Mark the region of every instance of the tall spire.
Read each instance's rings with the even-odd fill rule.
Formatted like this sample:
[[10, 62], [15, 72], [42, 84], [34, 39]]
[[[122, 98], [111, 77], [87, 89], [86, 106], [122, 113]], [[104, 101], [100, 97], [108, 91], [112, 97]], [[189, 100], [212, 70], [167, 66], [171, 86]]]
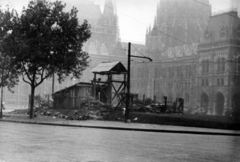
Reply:
[[115, 15], [115, 8], [112, 0], [105, 0], [105, 2], [103, 14], [104, 16]]

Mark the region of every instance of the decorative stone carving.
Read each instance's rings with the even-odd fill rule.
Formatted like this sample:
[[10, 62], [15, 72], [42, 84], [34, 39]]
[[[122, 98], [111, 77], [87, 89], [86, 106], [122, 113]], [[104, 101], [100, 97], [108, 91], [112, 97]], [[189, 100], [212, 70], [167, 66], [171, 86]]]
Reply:
[[229, 34], [229, 30], [226, 26], [222, 26], [220, 30], [220, 34], [219, 32], [220, 38], [228, 38]]

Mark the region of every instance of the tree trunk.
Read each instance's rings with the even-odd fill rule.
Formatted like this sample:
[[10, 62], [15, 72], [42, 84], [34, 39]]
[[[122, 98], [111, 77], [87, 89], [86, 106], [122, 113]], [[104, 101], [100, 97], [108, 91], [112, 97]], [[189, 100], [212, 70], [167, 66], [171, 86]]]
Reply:
[[34, 99], [35, 87], [34, 83], [32, 84], [31, 85], [31, 94], [30, 101], [31, 99], [30, 104], [30, 108], [29, 115], [30, 113], [30, 118], [31, 120], [34, 116], [34, 108], [33, 110], [34, 106]]

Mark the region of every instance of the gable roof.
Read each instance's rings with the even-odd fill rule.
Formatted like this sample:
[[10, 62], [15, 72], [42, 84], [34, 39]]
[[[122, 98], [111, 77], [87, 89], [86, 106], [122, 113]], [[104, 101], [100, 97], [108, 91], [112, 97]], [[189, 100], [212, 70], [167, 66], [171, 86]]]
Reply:
[[96, 67], [91, 70], [91, 72], [98, 74], [102, 74], [102, 75], [111, 73], [112, 74], [117, 74], [126, 73], [127, 71], [125, 67], [120, 61], [115, 61], [117, 62], [102, 63], [100, 64]]

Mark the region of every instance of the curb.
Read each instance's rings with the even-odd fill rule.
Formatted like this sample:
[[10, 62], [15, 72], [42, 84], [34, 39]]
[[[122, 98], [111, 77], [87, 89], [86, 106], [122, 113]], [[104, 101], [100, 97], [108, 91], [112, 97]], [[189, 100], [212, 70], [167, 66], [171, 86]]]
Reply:
[[52, 126], [56, 126], [73, 127], [87, 128], [102, 129], [114, 130], [129, 131], [136, 131], [147, 132], [164, 133], [169, 133], [184, 134], [201, 135], [210, 135], [227, 136], [239, 136], [240, 138], [240, 133], [229, 133], [215, 132], [211, 132], [193, 131], [177, 130], [173, 130], [155, 129], [150, 129], [132, 128], [115, 127], [101, 126], [92, 126], [82, 125], [66, 124], [54, 123], [36, 122], [21, 121], [11, 120], [5, 120], [1, 119], [0, 121], [5, 122], [19, 123], [26, 124], [34, 124]]

